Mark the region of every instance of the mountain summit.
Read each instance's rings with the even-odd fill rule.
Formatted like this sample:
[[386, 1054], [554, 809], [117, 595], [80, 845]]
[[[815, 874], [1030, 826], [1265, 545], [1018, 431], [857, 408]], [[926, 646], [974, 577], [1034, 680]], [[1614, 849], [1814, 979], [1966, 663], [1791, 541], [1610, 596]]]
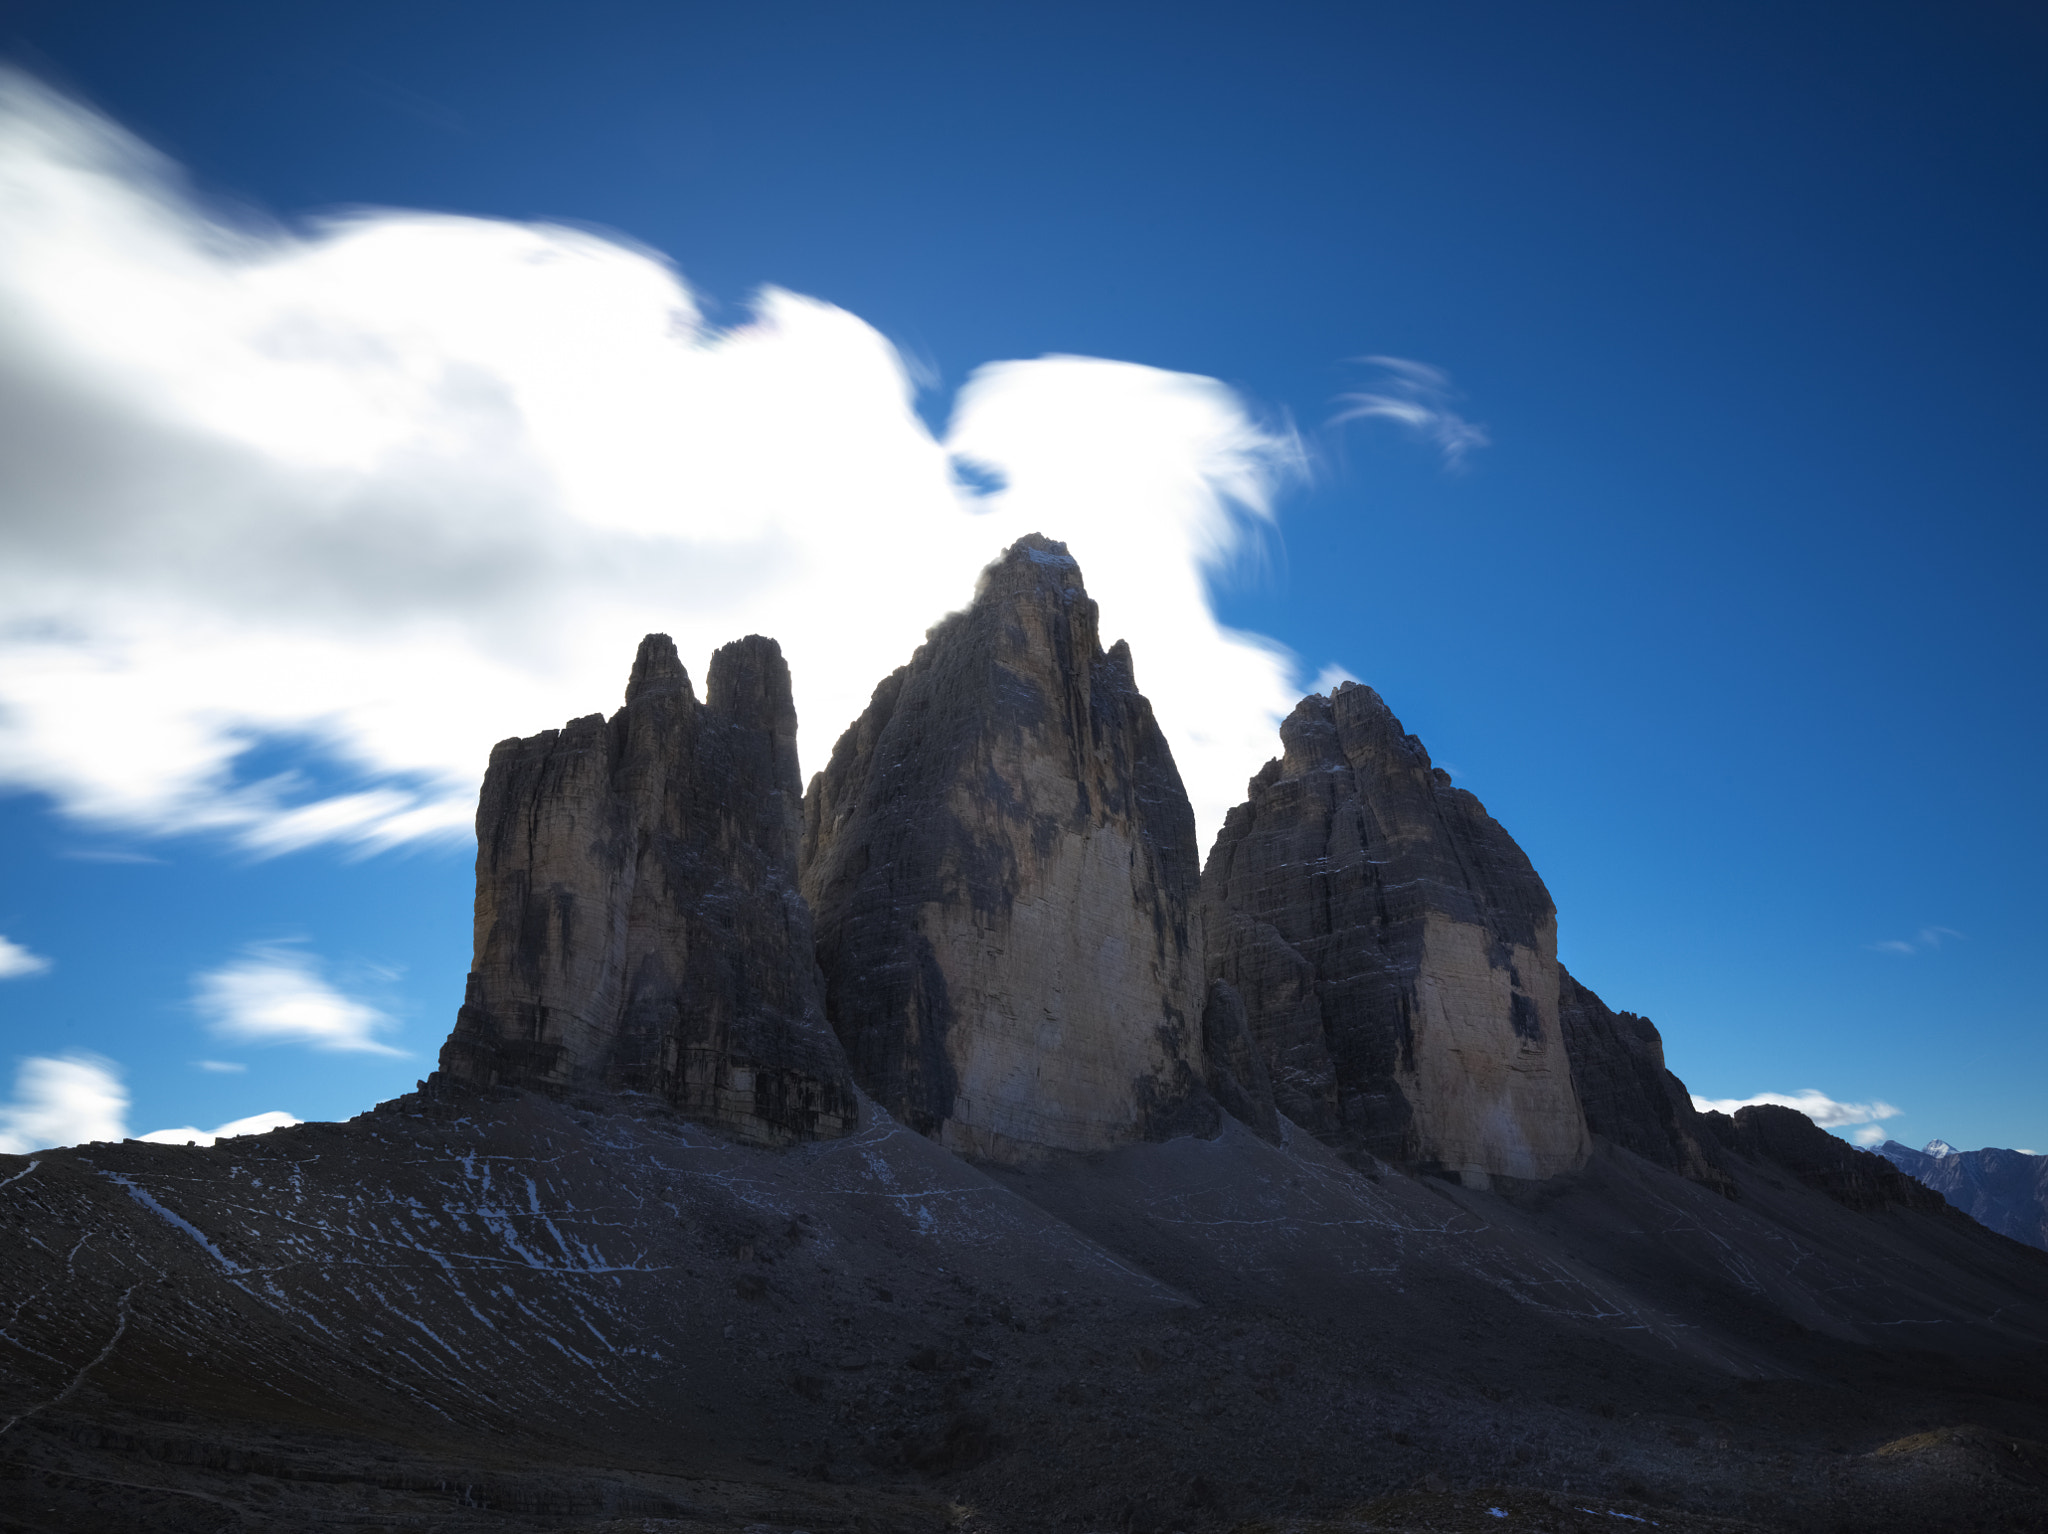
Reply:
[[1097, 608], [1066, 545], [1033, 534], [983, 571], [972, 605], [935, 626], [908, 664], [881, 682], [867, 710], [844, 734], [805, 797], [804, 891], [814, 909], [829, 1009], [861, 1084], [900, 1120], [964, 1154], [1010, 1162], [1044, 1151], [1095, 1151], [1183, 1127], [1200, 1089], [1205, 982], [1196, 907], [1199, 870], [1193, 815], [1166, 741], [1136, 683], [1127, 645], [1101, 646]]

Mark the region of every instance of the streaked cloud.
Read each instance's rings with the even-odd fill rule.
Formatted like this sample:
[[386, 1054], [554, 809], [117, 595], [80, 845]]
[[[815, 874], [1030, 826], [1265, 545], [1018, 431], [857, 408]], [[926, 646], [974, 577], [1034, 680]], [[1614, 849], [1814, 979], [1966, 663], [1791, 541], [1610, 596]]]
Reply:
[[92, 1141], [117, 1141], [126, 1137], [125, 1116], [130, 1101], [114, 1063], [86, 1052], [54, 1057], [29, 1057], [18, 1065], [13, 1101], [0, 1106], [0, 1153], [15, 1154]]
[[26, 977], [44, 973], [52, 969], [52, 961], [5, 937], [0, 935], [0, 980]]
[[212, 1073], [231, 1074], [246, 1073], [247, 1067], [245, 1063], [205, 1059], [192, 1062], [196, 1068]]
[[1898, 1117], [1902, 1110], [1882, 1100], [1860, 1103], [1838, 1101], [1815, 1089], [1805, 1089], [1794, 1093], [1764, 1093], [1744, 1099], [1708, 1099], [1695, 1095], [1691, 1100], [1698, 1111], [1717, 1111], [1729, 1115], [1744, 1107], [1770, 1104], [1791, 1108], [1806, 1115], [1823, 1128], [1835, 1128]]
[[158, 1130], [136, 1137], [146, 1142], [161, 1144], [187, 1144], [210, 1146], [220, 1139], [267, 1133], [278, 1128], [291, 1126], [302, 1121], [290, 1114], [282, 1112], [267, 1112], [229, 1121], [210, 1131], [189, 1127]]
[[406, 1053], [377, 1037], [395, 1026], [394, 1020], [381, 1011], [338, 990], [322, 976], [317, 958], [300, 949], [282, 944], [255, 945], [230, 964], [195, 977], [195, 1004], [217, 1037], [262, 1044], [296, 1043], [324, 1050], [401, 1056]]
[[1445, 371], [1421, 362], [1390, 356], [1370, 356], [1356, 359], [1359, 364], [1376, 370], [1378, 376], [1367, 389], [1338, 396], [1339, 409], [1330, 417], [1332, 425], [1361, 420], [1388, 420], [1400, 426], [1411, 435], [1437, 449], [1447, 469], [1461, 469], [1472, 453], [1491, 444], [1485, 428], [1466, 419], [1455, 407], [1462, 398]]
[[1883, 940], [1865, 946], [1872, 951], [1909, 956], [1940, 949], [1946, 940], [1961, 940], [1965, 935], [1954, 929], [1940, 926], [1924, 926], [1912, 938]]
[[[1264, 758], [1305, 672], [1282, 647], [1216, 622], [1209, 589], [1252, 558], [1304, 456], [1296, 436], [1211, 379], [1071, 356], [996, 363], [971, 376], [939, 436], [919, 419], [912, 367], [875, 329], [835, 306], [769, 288], [743, 323], [718, 329], [663, 258], [626, 242], [557, 226], [385, 211], [358, 212], [299, 228], [225, 221], [190, 198], [176, 168], [114, 126], [17, 72], [0, 75], [0, 787], [42, 792], [78, 821], [121, 834], [218, 833], [263, 856], [324, 842], [368, 850], [467, 833], [490, 744], [613, 705], [640, 635], [670, 631], [699, 683], [711, 649], [749, 631], [777, 636], [792, 661], [805, 759], [814, 765], [935, 619], [969, 600], [978, 568], [1025, 531], [1067, 539], [1101, 605], [1105, 639], [1126, 638], [1208, 834]], [[1449, 415], [1415, 416], [1442, 377], [1419, 365], [1386, 363], [1385, 410], [1361, 395], [1351, 408], [1419, 424], [1454, 458], [1481, 439]], [[320, 776], [248, 770], [252, 750], [284, 741], [322, 764]]]

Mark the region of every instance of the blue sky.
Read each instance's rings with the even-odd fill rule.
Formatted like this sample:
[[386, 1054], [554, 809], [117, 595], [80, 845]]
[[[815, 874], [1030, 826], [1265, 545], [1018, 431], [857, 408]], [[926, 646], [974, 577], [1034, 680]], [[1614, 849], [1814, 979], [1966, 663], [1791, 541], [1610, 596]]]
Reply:
[[[790, 538], [842, 538], [860, 612], [889, 615], [875, 656], [961, 599], [959, 563], [1021, 518], [1072, 542], [1154, 692], [1229, 693], [1216, 772], [1238, 777], [1248, 698], [1337, 668], [1368, 682], [1527, 848], [1557, 899], [1564, 961], [1609, 1001], [1657, 1020], [1675, 1070], [1709, 1099], [1802, 1091], [1899, 1111], [1873, 1123], [1904, 1140], [2048, 1147], [2041, 774], [2048, 217], [2048, 24], [2019, 4], [1262, 6], [126, 5], [46, 1], [15, 8], [0, 47], [19, 69], [154, 148], [190, 180], [148, 215], [293, 245], [300, 296], [429, 268], [516, 330], [532, 308], [461, 263], [585, 262], [560, 326], [498, 366], [529, 382], [586, 335], [602, 432], [631, 426], [657, 252], [686, 282], [704, 347], [751, 323], [708, 392], [652, 382], [732, 415], [718, 475], [647, 459], [698, 494], [751, 494], [750, 472], [819, 508]], [[0, 933], [28, 954], [0, 984], [0, 1045], [14, 1060], [90, 1052], [120, 1072], [129, 1130], [354, 1113], [423, 1076], [452, 1018], [467, 961], [470, 849], [444, 828], [464, 751], [614, 704], [630, 654], [599, 624], [614, 546], [579, 542], [584, 596], [557, 603], [514, 556], [434, 559], [468, 495], [485, 542], [519, 519], [518, 455], [468, 443], [405, 485], [388, 462], [348, 516], [387, 528], [386, 543], [267, 545], [216, 509], [327, 452], [312, 395], [252, 404], [191, 359], [246, 320], [251, 265], [178, 290], [64, 252], [145, 248], [57, 220], [48, 193], [39, 260], [11, 267], [12, 408], [37, 466], [11, 481], [10, 545], [40, 573], [0, 616], [56, 702], [15, 708], [0, 754]], [[386, 260], [325, 261], [321, 218], [363, 206], [566, 226], [591, 242], [475, 253], [451, 227], [384, 224]], [[73, 537], [104, 477], [171, 431], [136, 402], [152, 386], [196, 400], [165, 500], [118, 510], [171, 523]], [[684, 636], [699, 568], [761, 596], [729, 617], [800, 631], [811, 601], [696, 547], [617, 605]], [[1004, 465], [985, 523], [910, 570], [908, 512], [947, 456]], [[1216, 618], [1290, 652], [1267, 669], [1185, 606], [1122, 604], [1156, 522], [1160, 568], [1210, 570]], [[177, 727], [227, 706], [192, 679], [202, 672], [273, 701], [240, 722], [227, 777], [177, 772]], [[432, 733], [436, 677], [476, 701], [431, 749], [407, 754], [405, 722]], [[563, 495], [631, 503], [576, 446]], [[919, 387], [907, 423], [878, 379], [886, 339]], [[578, 320], [612, 283], [640, 295], [616, 327]], [[833, 432], [869, 421], [897, 455], [878, 467]], [[1357, 395], [1414, 404], [1422, 430], [1381, 413], [1339, 422]], [[347, 690], [354, 643], [379, 652], [375, 699]], [[356, 816], [285, 822], [292, 808], [367, 792]], [[804, 753], [815, 765], [845, 719], [806, 715]], [[982, 370], [1056, 355], [1140, 365]], [[804, 297], [766, 320], [752, 305], [764, 285]], [[148, 731], [122, 714], [176, 696]], [[462, 646], [433, 626], [444, 586]], [[652, 538], [649, 510], [606, 534]]]

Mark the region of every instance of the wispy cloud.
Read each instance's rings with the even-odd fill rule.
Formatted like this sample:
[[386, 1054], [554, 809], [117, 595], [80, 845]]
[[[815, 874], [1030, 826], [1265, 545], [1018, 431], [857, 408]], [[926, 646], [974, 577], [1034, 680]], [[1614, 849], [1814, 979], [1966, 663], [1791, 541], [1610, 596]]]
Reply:
[[1948, 940], [1963, 940], [1965, 935], [1951, 928], [1939, 926], [1924, 926], [1910, 939], [1884, 940], [1865, 945], [1870, 951], [1890, 953], [1909, 956], [1938, 949]]
[[1850, 1137], [1859, 1146], [1874, 1147], [1883, 1143], [1890, 1137], [1889, 1132], [1880, 1125], [1873, 1123], [1854, 1130]]
[[1485, 429], [1462, 416], [1454, 406], [1464, 398], [1443, 370], [1421, 362], [1390, 356], [1368, 356], [1356, 360], [1380, 374], [1366, 390], [1338, 396], [1339, 409], [1331, 418], [1331, 425], [1357, 420], [1391, 420], [1415, 437], [1434, 446], [1441, 453], [1446, 469], [1462, 469], [1472, 453], [1491, 444]]
[[59, 1057], [31, 1057], [19, 1062], [13, 1102], [0, 1107], [0, 1153], [12, 1154], [91, 1141], [117, 1141], [126, 1137], [125, 1116], [130, 1101], [113, 1062], [92, 1054], [75, 1053]]
[[405, 1053], [376, 1037], [394, 1026], [393, 1019], [372, 1006], [344, 994], [324, 979], [315, 956], [285, 944], [254, 944], [241, 958], [195, 978], [195, 1004], [218, 1036], [239, 1041], [268, 1044], [297, 1043], [324, 1050], [401, 1056]]
[[1860, 1103], [1838, 1101], [1815, 1089], [1806, 1089], [1793, 1093], [1764, 1093], [1744, 1099], [1707, 1099], [1695, 1095], [1692, 1100], [1696, 1110], [1732, 1114], [1741, 1108], [1768, 1104], [1791, 1108], [1806, 1115], [1823, 1128], [1834, 1128], [1897, 1117], [1903, 1110], [1882, 1100]]
[[0, 935], [0, 979], [20, 978], [44, 973], [52, 968], [52, 961], [5, 937]]
[[234, 1074], [246, 1073], [247, 1067], [245, 1063], [205, 1059], [192, 1062], [196, 1068], [211, 1073]]
[[220, 1139], [265, 1133], [302, 1122], [294, 1116], [280, 1111], [257, 1114], [227, 1122], [210, 1131], [190, 1126], [152, 1131], [137, 1138], [150, 1143], [210, 1146]]
[[[777, 636], [793, 669], [804, 757], [814, 764], [1002, 546], [1033, 529], [1068, 540], [1101, 607], [1105, 638], [1125, 637], [1207, 832], [1238, 797], [1300, 689], [1294, 656], [1216, 621], [1210, 587], [1255, 548], [1304, 460], [1297, 436], [1212, 379], [1077, 357], [993, 363], [972, 375], [941, 434], [918, 417], [913, 367], [887, 339], [846, 310], [781, 290], [762, 291], [743, 324], [715, 327], [672, 267], [645, 249], [565, 227], [388, 211], [360, 212], [301, 229], [225, 221], [186, 194], [177, 169], [120, 129], [17, 72], [0, 74], [0, 583], [0, 787], [46, 792], [72, 817], [119, 832], [217, 832], [264, 856], [322, 842], [367, 850], [467, 834], [489, 746], [615, 701], [640, 635], [670, 631], [690, 665], [748, 631]], [[1435, 371], [1386, 363], [1390, 382], [1350, 405], [1425, 429], [1455, 459], [1480, 439], [1429, 401], [1445, 391]], [[317, 753], [328, 784], [247, 769], [249, 752], [284, 739]]]

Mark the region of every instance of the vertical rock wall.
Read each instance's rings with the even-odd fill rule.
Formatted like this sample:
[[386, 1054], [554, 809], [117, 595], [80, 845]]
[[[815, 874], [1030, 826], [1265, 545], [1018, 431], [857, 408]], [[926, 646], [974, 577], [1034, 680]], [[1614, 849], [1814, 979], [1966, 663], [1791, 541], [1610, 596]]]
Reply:
[[1560, 1021], [1576, 1089], [1590, 1131], [1652, 1161], [1731, 1196], [1735, 1187], [1722, 1163], [1714, 1133], [1696, 1110], [1683, 1083], [1666, 1068], [1661, 1036], [1648, 1018], [1608, 1008], [1597, 995], [1561, 968]]
[[453, 1080], [557, 1090], [626, 1089], [658, 1094], [686, 1113], [760, 1144], [846, 1133], [856, 1114], [844, 1058], [825, 1020], [809, 915], [796, 885], [801, 795], [789, 671], [775, 642], [752, 635], [716, 652], [701, 706], [667, 635], [643, 640], [622, 709], [608, 721], [596, 715], [494, 749], [479, 805], [474, 969], [440, 1068]]
[[806, 794], [802, 883], [815, 914], [830, 1015], [862, 1085], [904, 1122], [962, 1153], [1015, 1161], [1046, 1150], [1083, 1151], [1174, 1132], [1207, 1105], [1199, 1086], [1206, 987], [1194, 908], [1199, 868], [1192, 813], [1166, 743], [1134, 681], [1128, 647], [1101, 648], [1095, 606], [1065, 545], [1032, 535], [984, 571], [972, 606], [935, 626], [908, 665], [884, 680]]
[[1589, 1142], [1560, 1028], [1554, 906], [1527, 858], [1473, 796], [1455, 788], [1371, 689], [1347, 683], [1332, 695], [1304, 698], [1281, 728], [1283, 754], [1252, 779], [1249, 801], [1230, 813], [1203, 875], [1203, 906], [1208, 968], [1241, 996], [1280, 1110], [1343, 1150], [1426, 1164], [1473, 1176], [1547, 1177], [1582, 1164]]

